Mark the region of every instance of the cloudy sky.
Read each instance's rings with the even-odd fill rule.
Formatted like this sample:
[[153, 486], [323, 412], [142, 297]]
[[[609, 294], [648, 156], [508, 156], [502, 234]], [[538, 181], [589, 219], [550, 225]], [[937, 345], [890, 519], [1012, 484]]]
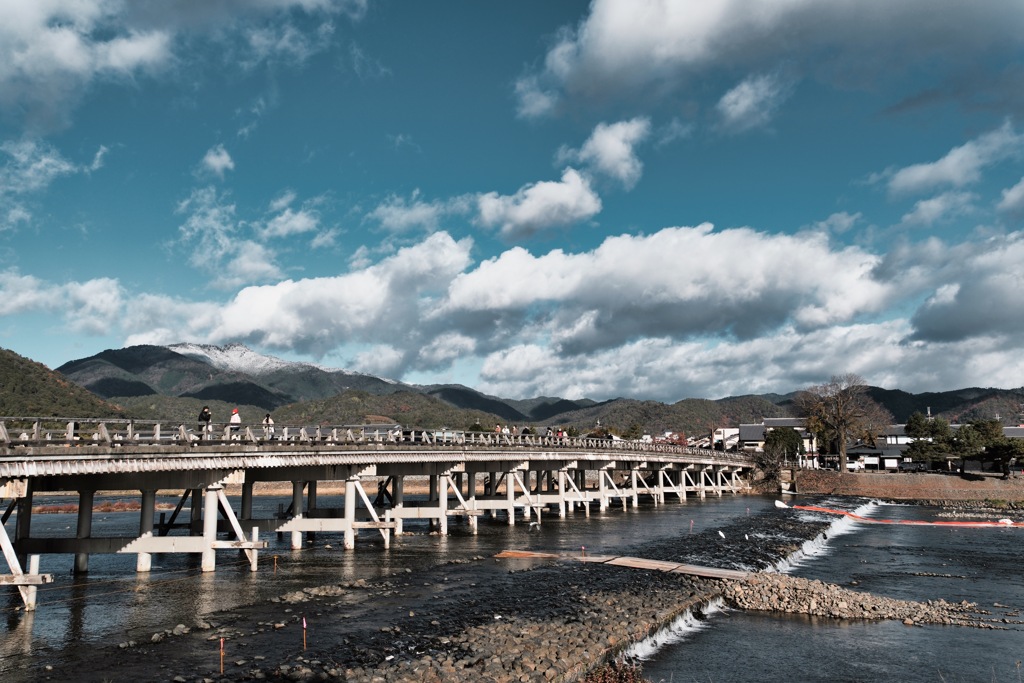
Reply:
[[630, 397], [661, 400], [790, 391], [852, 371], [876, 385], [917, 392], [975, 386], [1024, 386], [1024, 4], [1017, 0], [677, 0], [520, 0], [514, 3], [311, 0], [0, 0], [0, 345], [52, 367], [108, 349], [137, 344], [241, 342], [260, 352], [419, 383], [459, 382], [499, 396]]

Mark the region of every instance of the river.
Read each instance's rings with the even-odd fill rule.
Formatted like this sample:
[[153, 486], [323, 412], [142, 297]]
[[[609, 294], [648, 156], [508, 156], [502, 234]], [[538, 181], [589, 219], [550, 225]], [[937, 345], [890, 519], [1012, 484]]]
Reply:
[[[714, 611], [706, 619], [679, 630], [674, 639], [644, 657], [643, 670], [650, 680], [677, 683], [721, 681], [827, 681], [837, 683], [860, 681], [953, 682], [1020, 682], [1024, 677], [1024, 626], [1007, 624], [1007, 631], [930, 625], [908, 627], [897, 621], [840, 620], [793, 615]], [[1020, 529], [939, 527], [844, 523], [840, 534], [833, 534], [825, 544], [787, 570], [794, 575], [834, 583], [894, 598], [918, 601], [941, 599], [974, 602], [991, 612], [1024, 611], [1024, 547]], [[865, 512], [868, 517], [893, 519], [938, 520], [941, 510], [930, 506], [873, 505]]]
[[[260, 571], [251, 574], [244, 559], [220, 551], [216, 573], [201, 574], [197, 556], [157, 555], [150, 575], [135, 574], [133, 555], [93, 555], [87, 577], [71, 576], [72, 556], [43, 556], [41, 571], [56, 575], [54, 584], [40, 588], [38, 612], [25, 615], [15, 589], [7, 588], [0, 604], [0, 678], [7, 683], [36, 680], [42, 665], [87, 667], [91, 657], [130, 640], [145, 642], [155, 632], [245, 605], [258, 604], [302, 587], [376, 578], [489, 556], [510, 547], [564, 553], [624, 554], [645, 544], [672, 542], [685, 549], [687, 536], [725, 527], [741, 528], [744, 520], [775, 507], [771, 497], [744, 496], [606, 511], [586, 519], [580, 511], [564, 520], [546, 516], [540, 530], [521, 523], [509, 528], [502, 520], [483, 520], [475, 537], [462, 525], [452, 525], [449, 537], [431, 536], [420, 523], [406, 524], [412, 531], [384, 549], [379, 534], [363, 531], [355, 551], [342, 551], [340, 535], [320, 534], [299, 551], [289, 550], [287, 537], [267, 536], [272, 547], [260, 554]], [[937, 626], [909, 627], [897, 622], [863, 622], [711, 610], [704, 619], [692, 620], [656, 646], [641, 648], [645, 675], [653, 681], [942, 681], [1021, 681], [1024, 637], [1019, 624], [1002, 631]], [[1020, 529], [957, 529], [840, 522], [830, 530], [828, 540], [786, 570], [798, 575], [846, 585], [856, 580], [858, 589], [901, 599], [971, 601], [999, 613], [994, 604], [1024, 609]], [[138, 513], [96, 513], [93, 530], [95, 536], [129, 534], [138, 527]], [[73, 533], [77, 518], [72, 513], [34, 516], [33, 535], [67, 535]], [[865, 514], [895, 518], [937, 519], [940, 511], [930, 507], [872, 505]], [[254, 514], [270, 517], [287, 498], [257, 497]], [[485, 576], [494, 566], [476, 562], [457, 567], [470, 576]], [[323, 508], [339, 503], [321, 495]], [[38, 505], [67, 500], [38, 498]]]

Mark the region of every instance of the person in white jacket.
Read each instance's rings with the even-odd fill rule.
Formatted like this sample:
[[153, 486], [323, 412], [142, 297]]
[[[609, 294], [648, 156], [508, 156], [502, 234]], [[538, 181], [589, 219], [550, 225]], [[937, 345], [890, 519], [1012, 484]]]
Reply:
[[241, 419], [238, 408], [234, 408], [229, 422], [229, 426], [231, 434], [231, 438], [237, 438], [237, 433], [240, 427]]

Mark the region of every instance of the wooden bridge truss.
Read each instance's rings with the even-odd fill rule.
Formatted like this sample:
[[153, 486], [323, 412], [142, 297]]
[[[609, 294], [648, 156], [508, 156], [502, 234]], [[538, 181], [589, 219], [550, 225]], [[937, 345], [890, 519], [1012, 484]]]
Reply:
[[[0, 417], [0, 543], [9, 570], [0, 576], [0, 584], [17, 585], [27, 609], [34, 609], [34, 587], [53, 578], [38, 571], [40, 554], [67, 553], [75, 555], [74, 572], [87, 572], [90, 553], [134, 553], [138, 572], [149, 572], [154, 553], [200, 553], [203, 572], [216, 569], [216, 550], [245, 551], [254, 572], [259, 550], [268, 546], [259, 536], [269, 533], [289, 534], [292, 549], [302, 548], [304, 533], [342, 533], [344, 548], [354, 550], [358, 533], [366, 529], [380, 534], [387, 548], [393, 535], [402, 535], [407, 520], [427, 520], [430, 530], [447, 535], [450, 519], [463, 520], [474, 534], [480, 517], [541, 523], [545, 514], [570, 515], [638, 504], [642, 498], [657, 505], [694, 496], [736, 494], [746, 488], [744, 475], [753, 465], [743, 456], [667, 444], [478, 433], [354, 429], [350, 427], [277, 426], [273, 439], [259, 427], [213, 429], [197, 435], [181, 425], [170, 428], [154, 423]], [[138, 535], [126, 537], [102, 537], [91, 534], [94, 495], [108, 491], [138, 491], [140, 506]], [[78, 520], [74, 538], [38, 538], [31, 534], [34, 495], [59, 492], [78, 493]], [[275, 517], [254, 518], [253, 497], [256, 484], [285, 482], [291, 484], [291, 505]], [[343, 505], [335, 508], [318, 505], [318, 486], [325, 482], [344, 484]], [[179, 504], [169, 518], [155, 515], [156, 493], [180, 492]], [[405, 496], [409, 484], [425, 486], [427, 496]], [[14, 515], [13, 540], [3, 525]]]

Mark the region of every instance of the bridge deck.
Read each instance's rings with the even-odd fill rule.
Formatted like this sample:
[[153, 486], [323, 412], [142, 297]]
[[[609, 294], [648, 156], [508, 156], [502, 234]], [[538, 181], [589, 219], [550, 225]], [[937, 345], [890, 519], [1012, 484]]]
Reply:
[[[463, 517], [475, 534], [479, 518], [503, 516], [510, 526], [518, 517], [539, 525], [545, 512], [564, 517], [579, 509], [589, 516], [592, 504], [605, 511], [614, 503], [637, 505], [641, 496], [662, 505], [671, 497], [735, 494], [747, 488], [740, 475], [754, 465], [745, 455], [691, 448], [684, 445], [633, 441], [477, 432], [361, 429], [343, 426], [276, 425], [273, 433], [254, 426], [192, 432], [183, 425], [72, 418], [0, 418], [0, 499], [12, 498], [5, 511], [0, 505], [0, 531], [11, 576], [20, 576], [29, 553], [75, 553], [75, 572], [87, 572], [89, 552], [136, 553], [138, 571], [149, 571], [153, 553], [181, 552], [202, 554], [203, 571], [214, 570], [216, 550], [245, 550], [255, 571], [260, 532], [290, 533], [292, 548], [302, 548], [304, 532], [336, 532], [344, 535], [344, 548], [353, 549], [359, 529], [381, 534], [387, 548], [392, 535], [402, 534], [406, 520], [427, 519], [432, 530], [446, 535], [450, 517]], [[100, 491], [138, 491], [141, 498], [138, 538], [92, 537], [93, 496]], [[64, 491], [78, 492], [78, 526], [71, 538], [36, 538], [31, 535], [32, 500], [39, 493]], [[268, 519], [252, 518], [254, 485], [261, 482], [291, 482], [291, 507]], [[316, 502], [318, 482], [344, 482], [343, 507], [321, 509]], [[156, 491], [181, 491], [181, 499], [170, 519], [154, 519]], [[405, 478], [422, 477], [429, 481], [427, 501], [405, 501]], [[10, 543], [4, 523], [15, 514], [14, 541]], [[224, 489], [231, 484], [242, 486], [233, 503]]]

